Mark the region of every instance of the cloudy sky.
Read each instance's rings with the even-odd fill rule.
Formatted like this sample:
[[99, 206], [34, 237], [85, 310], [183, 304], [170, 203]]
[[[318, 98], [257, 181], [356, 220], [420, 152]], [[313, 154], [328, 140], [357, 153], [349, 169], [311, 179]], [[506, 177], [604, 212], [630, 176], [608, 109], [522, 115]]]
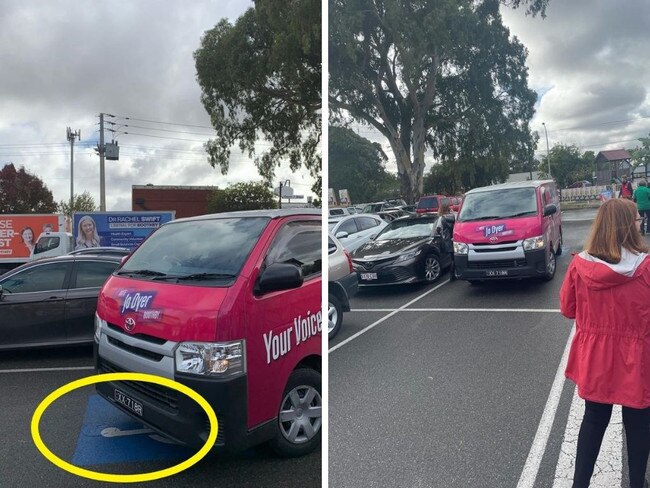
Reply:
[[[74, 173], [74, 193], [89, 191], [99, 206], [99, 158], [92, 149], [98, 143], [99, 112], [115, 115], [106, 126], [128, 134], [119, 134], [120, 161], [106, 161], [106, 210], [131, 210], [131, 185], [213, 185], [224, 187], [232, 183], [259, 179], [252, 162], [237, 149], [233, 149], [229, 173], [225, 176], [208, 164], [201, 142], [211, 137], [210, 122], [201, 102], [193, 58], [203, 33], [225, 17], [233, 21], [252, 5], [251, 0], [150, 0], [101, 2], [56, 0], [0, 0], [0, 166], [12, 162], [39, 176], [52, 191], [56, 202], [70, 199], [70, 146], [66, 139], [66, 127], [81, 131], [81, 142], [75, 144]], [[294, 174], [281, 167], [276, 174], [277, 181], [289, 179], [295, 194], [310, 195], [311, 179], [308, 174]], [[107, 143], [113, 135], [106, 132]]]
[[[650, 57], [647, 50], [650, 43], [650, 3], [646, 0], [628, 0], [623, 9], [617, 0], [550, 0], [546, 18], [525, 16], [524, 11], [502, 7], [503, 21], [528, 49], [529, 86], [539, 94], [535, 115], [531, 122], [531, 129], [541, 134], [536, 154], [538, 158], [546, 154], [546, 141], [542, 122], [546, 123], [550, 148], [555, 144], [576, 144], [582, 151], [591, 150], [597, 153], [601, 150], [636, 147], [638, 137], [647, 137], [650, 132]], [[355, 125], [360, 135], [381, 143], [386, 153], [391, 156], [390, 146], [382, 136], [368, 127]], [[427, 159], [428, 166], [433, 162], [430, 155]], [[388, 169], [395, 169], [393, 163]]]
[[589, 150], [596, 152], [607, 149], [630, 148], [639, 144], [636, 139], [647, 136], [650, 131], [650, 58], [647, 47], [650, 42], [650, 3], [646, 0], [628, 0], [623, 9], [617, 0], [550, 0], [546, 19], [526, 17], [523, 12], [502, 8], [505, 23], [528, 49], [529, 86], [539, 94], [536, 114], [531, 123], [532, 129], [538, 131], [541, 137], [536, 156], [545, 154], [546, 144], [542, 122], [546, 122], [550, 147], [559, 143], [578, 145], [582, 151]]

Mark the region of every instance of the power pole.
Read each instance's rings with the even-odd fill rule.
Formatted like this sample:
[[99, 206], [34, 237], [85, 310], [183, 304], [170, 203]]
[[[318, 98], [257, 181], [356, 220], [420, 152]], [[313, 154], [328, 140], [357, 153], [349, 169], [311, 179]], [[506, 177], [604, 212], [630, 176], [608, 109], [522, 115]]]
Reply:
[[100, 138], [98, 150], [100, 159], [100, 211], [104, 212], [106, 211], [105, 190], [105, 155], [104, 132], [104, 113], [100, 113]]
[[70, 127], [67, 127], [67, 139], [70, 143], [70, 163], [71, 167], [70, 188], [70, 216], [72, 216], [74, 201], [74, 179], [73, 162], [74, 144], [75, 138], [80, 139], [80, 130], [73, 132]]
[[282, 192], [283, 182], [281, 181], [279, 185], [279, 207], [277, 208], [281, 209], [282, 207]]

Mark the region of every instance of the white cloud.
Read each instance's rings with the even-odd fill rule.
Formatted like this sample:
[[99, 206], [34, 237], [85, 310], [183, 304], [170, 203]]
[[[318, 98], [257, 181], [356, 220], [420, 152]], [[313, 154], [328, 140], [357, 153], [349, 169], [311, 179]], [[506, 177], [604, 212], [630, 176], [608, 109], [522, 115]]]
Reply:
[[[253, 4], [251, 0], [194, 0], [188, 3], [169, 0], [152, 0], [100, 2], [78, 2], [70, 0], [2, 0], [0, 13], [0, 167], [10, 161], [41, 177], [53, 192], [56, 201], [70, 199], [70, 147], [66, 140], [66, 127], [81, 130], [82, 142], [75, 145], [74, 193], [89, 191], [99, 205], [99, 160], [92, 149], [98, 142], [98, 116], [100, 112], [149, 120], [210, 127], [210, 121], [200, 101], [200, 89], [196, 80], [193, 53], [199, 46], [201, 35], [224, 17], [234, 20]], [[163, 138], [206, 140], [211, 130], [194, 127], [164, 125], [132, 120], [118, 139], [121, 149], [120, 161], [106, 161], [106, 192], [107, 210], [126, 210], [131, 208], [131, 185], [158, 184], [226, 186], [231, 183], [259, 178], [251, 161], [233, 147], [230, 173], [225, 176], [209, 166], [201, 143]], [[277, 178], [307, 181], [306, 195], [313, 182], [308, 175], [286, 173], [279, 170]], [[160, 128], [167, 131], [152, 131], [133, 126]], [[158, 135], [154, 137], [135, 136], [135, 133]], [[106, 119], [125, 124], [125, 119]], [[184, 131], [192, 134], [173, 133], [168, 130]]]

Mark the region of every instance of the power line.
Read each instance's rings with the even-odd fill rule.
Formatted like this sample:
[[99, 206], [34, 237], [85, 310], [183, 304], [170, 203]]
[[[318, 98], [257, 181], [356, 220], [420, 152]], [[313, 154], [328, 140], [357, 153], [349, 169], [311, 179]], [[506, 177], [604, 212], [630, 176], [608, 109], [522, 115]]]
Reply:
[[114, 115], [113, 117], [127, 120], [131, 120], [143, 122], [163, 124], [164, 125], [181, 126], [197, 128], [203, 128], [213, 130], [215, 128], [211, 126], [191, 125], [192, 124], [175, 123], [159, 121], [144, 119], [135, 118], [131, 117], [119, 116]]
[[[148, 130], [160, 131], [173, 133], [188, 134], [194, 135], [211, 136], [215, 135], [214, 129], [212, 134], [198, 133], [197, 132], [181, 131], [169, 129], [165, 129], [149, 127], [141, 126], [127, 124], [119, 127], [129, 127]], [[106, 122], [110, 124], [115, 125], [117, 123], [110, 122]], [[111, 130], [110, 128], [105, 130]]]

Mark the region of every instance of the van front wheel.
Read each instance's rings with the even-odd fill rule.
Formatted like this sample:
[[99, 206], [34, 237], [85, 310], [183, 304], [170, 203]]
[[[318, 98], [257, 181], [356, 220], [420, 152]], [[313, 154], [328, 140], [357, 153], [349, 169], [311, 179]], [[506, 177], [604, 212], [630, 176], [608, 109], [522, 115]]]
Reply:
[[552, 248], [549, 251], [549, 255], [548, 260], [546, 264], [546, 271], [544, 275], [544, 281], [551, 281], [554, 277], [556, 269], [556, 257], [554, 252]]
[[276, 435], [270, 442], [271, 448], [282, 457], [297, 457], [307, 454], [321, 445], [322, 408], [321, 385], [321, 374], [311, 369], [302, 368], [294, 371], [290, 376], [283, 395], [276, 424]]

